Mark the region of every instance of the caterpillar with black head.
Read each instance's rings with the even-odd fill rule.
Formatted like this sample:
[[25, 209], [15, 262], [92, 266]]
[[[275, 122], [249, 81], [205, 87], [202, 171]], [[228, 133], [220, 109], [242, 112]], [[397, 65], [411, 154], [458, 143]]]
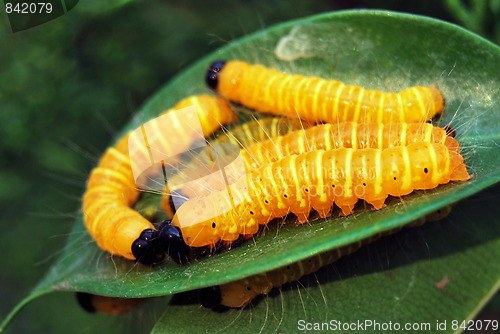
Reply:
[[[221, 305], [222, 306], [237, 308], [243, 307], [247, 305], [256, 297], [262, 294], [266, 295], [274, 288], [280, 287], [287, 283], [295, 281], [306, 275], [313, 273], [323, 267], [333, 263], [342, 257], [350, 254], [356, 251], [364, 245], [375, 241], [381, 237], [392, 234], [402, 229], [398, 228], [374, 236], [340, 248], [334, 249], [271, 271], [251, 276], [243, 279], [212, 287], [202, 289], [198, 291], [198, 297], [201, 304], [206, 307], [211, 308], [216, 308]], [[419, 226], [426, 222], [436, 221], [444, 218], [450, 213], [452, 205], [449, 205], [406, 225], [408, 227]]]
[[413, 142], [424, 141], [432, 143], [441, 143], [451, 147], [459, 144], [446, 134], [450, 128], [443, 128], [435, 127], [429, 123], [398, 123], [387, 125], [380, 123], [360, 124], [353, 122], [344, 122], [337, 124], [323, 124], [295, 131], [289, 134], [276, 137], [252, 145], [241, 150], [241, 159], [232, 163], [231, 168], [227, 168], [225, 178], [221, 178], [219, 174], [212, 174], [183, 184], [182, 193], [185, 198], [191, 198], [205, 196], [215, 190], [221, 190], [226, 186], [225, 181], [233, 183], [241, 176], [267, 163], [277, 161], [289, 155], [296, 155], [315, 150], [328, 150], [340, 148], [351, 148], [355, 149], [372, 148], [382, 149], [400, 146], [405, 146]]
[[459, 144], [451, 137], [445, 144], [424, 142], [416, 142], [404, 147], [395, 147], [382, 150], [378, 149], [358, 149], [346, 148], [326, 151], [316, 150], [298, 155], [288, 156], [276, 162], [270, 163], [254, 171], [221, 191], [215, 191], [208, 196], [189, 200], [178, 209], [171, 223], [181, 234], [186, 244], [191, 247], [214, 246], [221, 240], [230, 242], [238, 239], [240, 235], [248, 237], [256, 233], [261, 225], [266, 224], [273, 219], [292, 213], [296, 215], [301, 223], [305, 223], [311, 210], [316, 210], [320, 217], [328, 217], [333, 204], [339, 207], [343, 215], [351, 214], [354, 206], [359, 199], [363, 199], [377, 210], [382, 208], [388, 196], [400, 197], [408, 194], [415, 190], [431, 189], [451, 181], [462, 181], [470, 178], [462, 157], [459, 152]]
[[[141, 144], [136, 132], [131, 132], [119, 140], [115, 146], [108, 148], [101, 158], [96, 168], [91, 171], [83, 198], [82, 209], [86, 228], [100, 248], [110, 253], [149, 264], [161, 261], [165, 254], [160, 251], [163, 246], [155, 242], [157, 238], [157, 232], [151, 223], [129, 206], [137, 200], [139, 194], [132, 170], [129, 147], [138, 148], [134, 154], [141, 155], [147, 158], [147, 149]], [[236, 121], [236, 116], [227, 103], [223, 99], [205, 95], [187, 97], [181, 101], [173, 108], [164, 113], [174, 118], [179, 116], [170, 112], [190, 106], [196, 106], [198, 118], [205, 137], [217, 130], [221, 125]], [[175, 146], [177, 150], [188, 149], [195, 139], [186, 127], [181, 127], [174, 121], [168, 128], [169, 136], [176, 138]], [[159, 138], [166, 137], [155, 125], [156, 119], [151, 122], [152, 128], [150, 136]], [[174, 148], [167, 143], [161, 148], [166, 154]], [[144, 252], [143, 244], [148, 242], [148, 249], [155, 252]], [[160, 144], [165, 143], [160, 140]]]
[[347, 85], [339, 81], [285, 73], [259, 65], [252, 65], [242, 61], [216, 61], [210, 66], [206, 78], [207, 85], [225, 98], [261, 112], [297, 117], [314, 122], [336, 123], [346, 121], [369, 123], [373, 122], [390, 124], [394, 122], [424, 122], [430, 120], [436, 115], [442, 113], [444, 106], [443, 98], [439, 90], [433, 85], [427, 87], [419, 86], [408, 88], [398, 93], [384, 92], [377, 90], [367, 89], [354, 85]]

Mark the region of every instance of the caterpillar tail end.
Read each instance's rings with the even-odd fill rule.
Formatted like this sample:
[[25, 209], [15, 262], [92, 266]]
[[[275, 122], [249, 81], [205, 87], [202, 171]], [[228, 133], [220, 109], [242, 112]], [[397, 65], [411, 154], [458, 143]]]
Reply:
[[459, 144], [452, 136], [456, 135], [454, 129], [450, 127], [446, 128], [445, 129], [447, 133], [444, 143], [449, 152], [450, 158], [450, 180], [455, 181], [467, 181], [473, 177], [468, 173], [463, 157], [460, 153], [461, 149]]
[[226, 63], [225, 61], [220, 61], [220, 60], [213, 63], [212, 63], [207, 73], [206, 78], [206, 83], [208, 87], [215, 91], [217, 90], [218, 84], [218, 75], [221, 70], [222, 70]]
[[435, 115], [436, 114], [442, 114], [443, 111], [446, 105], [444, 98], [440, 91], [436, 85], [432, 85], [428, 87], [431, 93], [434, 106]]

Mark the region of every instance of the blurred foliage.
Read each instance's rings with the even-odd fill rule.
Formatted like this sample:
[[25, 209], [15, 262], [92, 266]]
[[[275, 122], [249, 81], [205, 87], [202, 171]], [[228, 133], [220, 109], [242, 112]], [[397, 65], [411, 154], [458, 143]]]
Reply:
[[[4, 268], [0, 274], [0, 313], [2, 318], [38, 281], [62, 248], [80, 205], [79, 200], [84, 188], [86, 176], [114, 135], [133, 114], [138, 107], [155, 89], [188, 64], [232, 39], [271, 24], [331, 9], [325, 2], [258, 2], [220, 1], [215, 5], [204, 2], [175, 2], [150, 1], [131, 3], [125, 6], [89, 7], [82, 2], [66, 15], [40, 26], [12, 34], [5, 14], [1, 13], [0, 30], [0, 65], [0, 157], [0, 218], [3, 230], [0, 240], [0, 251], [8, 256], [3, 258]], [[43, 298], [21, 314], [9, 331], [18, 333], [63, 332], [73, 322], [72, 328], [89, 328], [88, 319], [73, 300], [73, 295], [62, 298]], [[64, 316], [56, 316], [51, 312], [66, 310]]]
[[[198, 58], [238, 37], [276, 23], [321, 12], [349, 8], [378, 8], [416, 13], [459, 23], [498, 43], [500, 39], [499, 17], [500, 1], [429, 1], [365, 0], [319, 1], [239, 1], [235, 0], [207, 1], [148, 1], [116, 0], [112, 1], [81, 1], [71, 12], [46, 24], [13, 34], [4, 11], [0, 13], [0, 161], [0, 221], [2, 225], [0, 240], [3, 268], [0, 274], [0, 318], [4, 316], [38, 281], [62, 248], [77, 211], [86, 176], [115, 133], [153, 91], [173, 75]], [[25, 310], [10, 328], [11, 333], [66, 332], [69, 326], [90, 332], [94, 327], [88, 325], [90, 317], [83, 313], [69, 295], [55, 295], [36, 302]], [[106, 323], [101, 317], [93, 326]], [[108, 328], [116, 328], [116, 320]]]
[[492, 41], [498, 44], [500, 43], [500, 0], [472, 0], [468, 1], [460, 0], [446, 0], [445, 4], [448, 10], [458, 23], [470, 30], [488, 38]]

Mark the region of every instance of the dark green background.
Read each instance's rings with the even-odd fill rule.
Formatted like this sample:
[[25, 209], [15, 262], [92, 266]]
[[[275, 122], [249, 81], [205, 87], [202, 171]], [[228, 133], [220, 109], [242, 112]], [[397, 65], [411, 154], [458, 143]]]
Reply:
[[[221, 1], [209, 3], [205, 1], [123, 1], [110, 1], [103, 5], [98, 1], [80, 2], [71, 12], [46, 24], [13, 34], [2, 6], [0, 17], [0, 222], [2, 229], [0, 244], [3, 265], [0, 271], [0, 318], [27, 294], [48, 269], [63, 246], [73, 223], [88, 172], [114, 136], [146, 98], [171, 77], [197, 59], [236, 38], [280, 22], [317, 13], [348, 8], [379, 8], [422, 14], [462, 24], [497, 43], [500, 39], [498, 21], [491, 9], [478, 5], [467, 12], [452, 4], [457, 1], [387, 1]], [[137, 318], [111, 319], [101, 316], [89, 316], [79, 309], [72, 294], [62, 293], [40, 298], [21, 312], [8, 331], [14, 333], [50, 333], [67, 332], [84, 333], [106, 328], [106, 332], [133, 324], [146, 328], [164, 309], [153, 305]], [[492, 312], [500, 307], [494, 301], [486, 312]]]

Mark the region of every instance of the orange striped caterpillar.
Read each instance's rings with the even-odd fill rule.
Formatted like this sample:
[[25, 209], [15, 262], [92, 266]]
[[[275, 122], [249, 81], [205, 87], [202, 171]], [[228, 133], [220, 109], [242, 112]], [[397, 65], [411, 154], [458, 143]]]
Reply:
[[[269, 162], [278, 160], [290, 155], [295, 155], [314, 150], [328, 150], [342, 148], [351, 148], [355, 149], [374, 148], [382, 149], [400, 146], [406, 146], [411, 143], [422, 141], [445, 144], [448, 137], [449, 128], [434, 127], [431, 123], [394, 123], [389, 125], [381, 123], [367, 123], [343, 122], [336, 124], [323, 124], [282, 136], [251, 146], [246, 153], [254, 161], [246, 166], [250, 169], [255, 168]], [[447, 145], [457, 142], [453, 140]]]
[[[143, 251], [144, 239], [155, 240], [157, 232], [152, 224], [129, 206], [137, 200], [139, 193], [135, 183], [129, 156], [129, 141], [140, 140], [130, 137], [130, 133], [119, 140], [115, 146], [107, 149], [101, 158], [97, 167], [92, 170], [89, 177], [86, 191], [83, 197], [83, 207], [84, 221], [88, 231], [100, 248], [114, 254], [130, 259], [136, 259], [144, 263], [153, 263], [161, 260], [164, 255], [158, 252], [153, 255]], [[187, 98], [181, 101], [172, 109], [168, 110], [164, 114], [192, 105], [197, 106], [197, 113], [204, 135], [208, 136], [224, 124], [230, 123], [237, 118], [224, 100], [207, 95], [201, 95]], [[194, 139], [186, 135], [186, 129], [173, 124], [168, 129], [170, 137], [175, 138], [175, 148], [188, 148]], [[168, 152], [171, 147], [166, 145], [163, 152]], [[157, 136], [161, 137], [162, 133], [152, 133]], [[179, 115], [171, 114], [174, 118]], [[161, 132], [160, 128], [155, 130]]]
[[353, 122], [346, 122], [337, 124], [324, 124], [311, 127], [307, 129], [298, 130], [286, 135], [280, 136], [256, 143], [241, 151], [242, 160], [237, 161], [241, 164], [234, 163], [235, 168], [226, 171], [226, 179], [218, 178], [218, 174], [209, 175], [202, 180], [197, 180], [184, 184], [183, 195], [188, 198], [204, 196], [215, 190], [222, 190], [227, 185], [223, 182], [228, 180], [232, 183], [244, 174], [245, 170], [249, 172], [267, 163], [277, 161], [287, 156], [300, 154], [315, 150], [328, 150], [340, 148], [351, 148], [355, 149], [372, 148], [382, 149], [400, 146], [405, 146], [413, 142], [422, 141], [445, 144], [451, 146], [456, 145], [456, 141], [446, 135], [449, 129], [440, 128], [428, 123], [398, 123], [387, 125], [380, 123], [360, 124]]
[[394, 122], [425, 122], [443, 111], [444, 102], [441, 94], [435, 86], [424, 87], [420, 86], [408, 88], [398, 93], [386, 93], [353, 85], [348, 85], [336, 80], [327, 80], [316, 77], [288, 74], [259, 65], [251, 65], [242, 61], [217, 61], [212, 64], [208, 71], [206, 79], [207, 85], [224, 97], [252, 109], [263, 112], [302, 118], [309, 121], [316, 122], [336, 123], [346, 121], [369, 123], [373, 122], [390, 124]]
[[79, 304], [84, 310], [90, 313], [98, 312], [110, 315], [120, 315], [125, 313], [131, 310], [141, 303], [147, 299], [143, 298], [128, 298], [112, 297], [97, 295], [81, 292], [77, 292], [76, 297]]
[[355, 150], [351, 148], [337, 149], [327, 151], [316, 150], [298, 155], [288, 156], [276, 162], [265, 165], [230, 185], [227, 190], [213, 192], [208, 196], [189, 200], [180, 207], [171, 222], [171, 226], [178, 228], [177, 232], [182, 234], [185, 243], [191, 247], [214, 246], [221, 240], [228, 242], [238, 239], [240, 235], [249, 237], [257, 232], [260, 225], [266, 224], [274, 218], [282, 217], [291, 212], [297, 216], [300, 223], [306, 222], [311, 209], [316, 210], [321, 218], [327, 217], [334, 203], [341, 209], [343, 215], [350, 215], [358, 199], [362, 199], [373, 206], [375, 210], [381, 209], [388, 196], [404, 196], [415, 190], [431, 189], [451, 181], [462, 181], [470, 178], [462, 157], [459, 152], [459, 144], [451, 138], [444, 144], [438, 143], [416, 142], [404, 147], [395, 147], [382, 150], [378, 149], [363, 149]]
[[[331, 250], [289, 265], [264, 273], [259, 274], [242, 279], [217, 286], [199, 290], [198, 294], [200, 302], [204, 307], [215, 308], [220, 305], [228, 307], [240, 308], [246, 306], [256, 297], [261, 294], [267, 295], [272, 288], [279, 287], [287, 283], [295, 281], [306, 275], [313, 273], [323, 267], [333, 263], [343, 256], [348, 255], [356, 251], [363, 246], [376, 240], [384, 236], [392, 234], [402, 229], [398, 228], [374, 236], [340, 248]], [[406, 225], [408, 227], [419, 226], [426, 222], [436, 221], [442, 219], [450, 213], [452, 205], [440, 209]]]
[[[215, 144], [218, 151], [223, 157], [230, 156], [235, 147], [242, 148], [244, 152], [253, 144], [268, 140], [275, 137], [287, 134], [299, 129], [309, 127], [310, 125], [297, 119], [288, 119], [276, 117], [268, 117], [252, 120], [237, 126], [221, 134], [209, 142], [209, 145]], [[181, 171], [169, 179], [169, 192], [163, 192], [161, 207], [171, 218], [174, 214], [174, 199], [170, 196], [172, 192], [177, 196], [192, 197], [181, 190], [182, 187], [186, 188], [184, 180], [195, 180], [188, 183], [190, 189], [195, 188], [191, 192], [199, 193], [211, 191], [205, 188], [208, 183], [214, 184], [214, 180], [210, 181], [210, 176], [205, 175], [208, 168], [204, 166], [213, 159], [208, 150], [203, 150], [200, 154], [193, 158], [191, 166], [187, 166], [188, 172]], [[199, 170], [191, 168], [197, 165], [201, 165]], [[231, 144], [234, 146], [222, 145], [216, 144]]]

